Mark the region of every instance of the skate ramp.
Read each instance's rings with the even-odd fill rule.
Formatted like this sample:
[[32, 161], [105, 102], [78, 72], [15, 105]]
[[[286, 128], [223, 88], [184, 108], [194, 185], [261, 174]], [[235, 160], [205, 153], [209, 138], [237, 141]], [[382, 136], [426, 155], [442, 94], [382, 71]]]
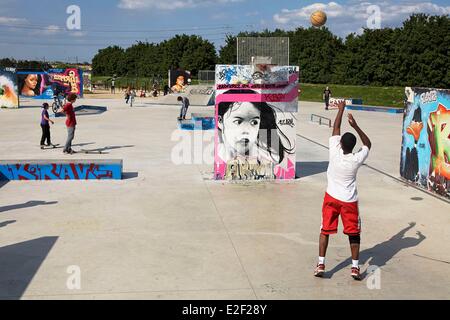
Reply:
[[150, 103], [148, 104], [171, 105], [178, 105], [181, 103], [177, 101], [178, 96], [187, 97], [189, 100], [191, 106], [210, 106], [215, 105], [215, 93], [214, 86], [193, 85], [188, 87], [184, 93], [174, 93], [164, 96], [158, 98]]

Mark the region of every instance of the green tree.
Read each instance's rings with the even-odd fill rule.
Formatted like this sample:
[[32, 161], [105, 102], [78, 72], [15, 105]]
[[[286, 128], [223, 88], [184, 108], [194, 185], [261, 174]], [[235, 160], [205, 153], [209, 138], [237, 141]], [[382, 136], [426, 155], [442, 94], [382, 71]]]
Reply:
[[92, 63], [94, 75], [106, 75], [111, 76], [114, 74], [121, 76], [126, 75], [127, 71], [124, 49], [118, 46], [111, 46], [104, 49], [101, 49], [93, 59]]

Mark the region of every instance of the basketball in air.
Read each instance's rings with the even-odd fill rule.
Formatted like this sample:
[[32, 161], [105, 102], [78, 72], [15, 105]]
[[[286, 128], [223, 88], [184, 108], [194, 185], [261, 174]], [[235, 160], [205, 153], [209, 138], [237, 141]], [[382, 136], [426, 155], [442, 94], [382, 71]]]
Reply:
[[312, 13], [310, 19], [311, 22], [314, 27], [321, 27], [325, 24], [327, 20], [327, 16], [325, 13], [325, 12], [319, 10]]

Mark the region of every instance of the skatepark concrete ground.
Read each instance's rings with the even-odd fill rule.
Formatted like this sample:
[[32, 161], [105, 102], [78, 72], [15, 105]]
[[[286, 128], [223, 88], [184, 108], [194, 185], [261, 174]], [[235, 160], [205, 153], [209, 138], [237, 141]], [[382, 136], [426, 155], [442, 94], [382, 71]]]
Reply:
[[[350, 277], [350, 251], [340, 223], [339, 233], [331, 238], [327, 258], [327, 273], [323, 279], [312, 277], [317, 258], [322, 199], [325, 191], [328, 154], [326, 147], [331, 128], [308, 121], [312, 112], [332, 119], [337, 111], [324, 111], [322, 104], [301, 102], [298, 116], [297, 163], [300, 178], [294, 181], [229, 183], [212, 180], [213, 164], [174, 164], [171, 157], [173, 148], [180, 142], [175, 140], [179, 107], [151, 105], [137, 98], [133, 108], [126, 107], [122, 99], [80, 99], [75, 105], [108, 106], [104, 114], [79, 116], [74, 149], [103, 149], [105, 154], [85, 154], [63, 155], [61, 149], [40, 150], [40, 110], [36, 101], [26, 101], [19, 110], [0, 110], [0, 141], [1, 159], [124, 159], [124, 179], [119, 181], [14, 181], [0, 184], [0, 298], [5, 299], [450, 299], [450, 204], [399, 181], [402, 115], [358, 111], [352, 113], [373, 141], [373, 148], [367, 164], [358, 172], [362, 231], [361, 263], [363, 272], [373, 265], [381, 268], [358, 283]], [[63, 144], [66, 137], [64, 118], [57, 118], [52, 130], [52, 142]], [[187, 113], [213, 111], [212, 107], [192, 107]], [[80, 288], [74, 287], [74, 274], [79, 274]]]

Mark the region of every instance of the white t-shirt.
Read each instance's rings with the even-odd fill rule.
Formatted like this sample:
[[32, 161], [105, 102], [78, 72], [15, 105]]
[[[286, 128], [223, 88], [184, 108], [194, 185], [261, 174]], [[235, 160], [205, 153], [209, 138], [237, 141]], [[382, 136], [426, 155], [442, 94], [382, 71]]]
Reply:
[[358, 197], [356, 179], [357, 171], [367, 158], [369, 154], [369, 149], [367, 146], [363, 146], [359, 152], [344, 155], [343, 151], [340, 144], [341, 136], [332, 136], [329, 140], [329, 164], [327, 172], [328, 183], [327, 192], [329, 195], [338, 200], [345, 202], [354, 202], [358, 201]]

